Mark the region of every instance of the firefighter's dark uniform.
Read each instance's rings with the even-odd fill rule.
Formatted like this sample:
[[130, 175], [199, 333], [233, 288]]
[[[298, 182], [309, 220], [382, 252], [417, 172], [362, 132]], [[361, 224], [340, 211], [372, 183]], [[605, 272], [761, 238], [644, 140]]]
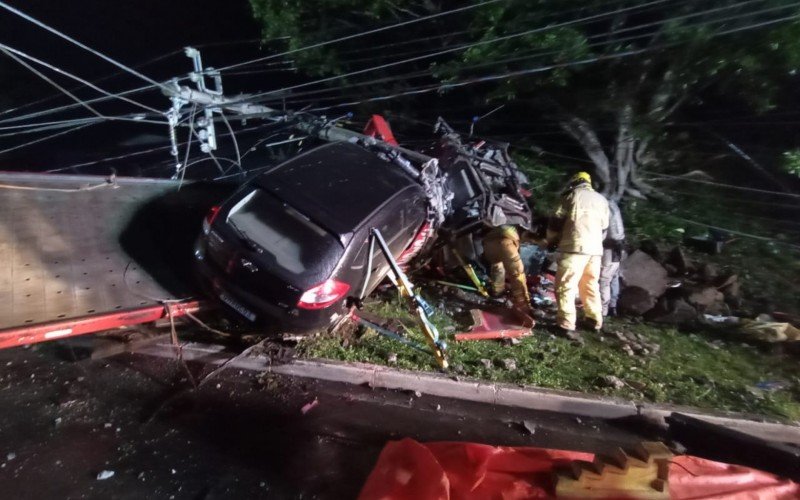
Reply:
[[491, 286], [493, 295], [501, 295], [506, 289], [506, 278], [508, 276], [512, 302], [516, 308], [527, 311], [530, 307], [530, 297], [527, 286], [524, 266], [519, 254], [520, 238], [518, 231], [513, 225], [502, 225], [491, 229], [485, 236], [483, 240], [484, 257], [491, 266]]

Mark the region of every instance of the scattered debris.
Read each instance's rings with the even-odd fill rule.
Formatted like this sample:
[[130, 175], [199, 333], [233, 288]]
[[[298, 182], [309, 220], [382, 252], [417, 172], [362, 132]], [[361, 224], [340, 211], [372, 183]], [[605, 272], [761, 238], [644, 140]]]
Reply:
[[115, 475], [115, 471], [109, 470], [103, 470], [97, 474], [96, 479], [99, 481], [106, 480], [114, 476]]
[[537, 426], [533, 421], [529, 420], [523, 420], [522, 425], [525, 430], [531, 435], [535, 434], [536, 430], [537, 430]]
[[13, 461], [16, 457], [16, 453], [12, 452], [8, 452], [6, 457], [7, 459], [7, 461]]
[[484, 366], [484, 368], [488, 370], [493, 368], [493, 363], [491, 360], [487, 359], [480, 359], [480, 363]]
[[531, 334], [531, 329], [535, 324], [532, 318], [518, 314], [513, 311], [505, 309], [501, 311], [489, 311], [483, 310], [473, 309], [470, 311], [473, 321], [473, 325], [468, 332], [455, 334], [455, 341], [515, 338], [527, 336]]
[[304, 405], [301, 409], [301, 413], [304, 415], [306, 414], [314, 408], [320, 403], [316, 397], [314, 400]]
[[517, 369], [516, 361], [511, 358], [507, 358], [502, 360], [502, 363], [505, 369], [509, 371], [516, 371]]
[[772, 343], [790, 341], [800, 341], [800, 329], [796, 328], [789, 323], [783, 323], [771, 321], [741, 319], [740, 322], [740, 331], [746, 335], [762, 341]]
[[387, 357], [387, 362], [390, 364], [397, 364], [398, 358], [397, 354], [395, 353], [389, 353]]
[[625, 387], [625, 382], [619, 378], [615, 376], [611, 375], [607, 375], [602, 378], [604, 384], [615, 389], [621, 389]]
[[414, 392], [414, 396], [418, 398], [420, 398], [422, 397], [422, 393], [420, 391], [416, 390]]

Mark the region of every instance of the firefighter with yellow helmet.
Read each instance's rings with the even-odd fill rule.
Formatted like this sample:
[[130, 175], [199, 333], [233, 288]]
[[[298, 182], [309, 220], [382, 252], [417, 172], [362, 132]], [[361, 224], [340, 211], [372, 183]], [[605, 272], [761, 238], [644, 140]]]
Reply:
[[559, 328], [569, 337], [574, 337], [577, 317], [575, 302], [576, 297], [580, 297], [587, 322], [594, 330], [600, 330], [603, 321], [602, 306], [599, 284], [604, 235], [609, 225], [609, 206], [606, 198], [592, 188], [590, 175], [585, 172], [579, 172], [572, 177], [561, 198], [560, 203], [548, 226], [547, 244], [558, 246], [559, 256], [557, 261], [556, 290], [558, 305], [557, 323]]

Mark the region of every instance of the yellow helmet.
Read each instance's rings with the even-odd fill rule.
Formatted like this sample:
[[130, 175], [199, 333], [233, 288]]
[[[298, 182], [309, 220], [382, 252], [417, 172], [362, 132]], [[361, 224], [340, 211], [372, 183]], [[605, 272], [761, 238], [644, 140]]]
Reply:
[[591, 179], [590, 174], [584, 171], [582, 171], [575, 174], [570, 180], [570, 184], [572, 185], [585, 182], [591, 185]]

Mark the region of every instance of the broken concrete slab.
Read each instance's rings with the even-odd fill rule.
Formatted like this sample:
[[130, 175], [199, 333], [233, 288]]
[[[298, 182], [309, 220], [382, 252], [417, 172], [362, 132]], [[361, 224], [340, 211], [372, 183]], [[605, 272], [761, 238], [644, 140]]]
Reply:
[[627, 286], [622, 291], [618, 300], [617, 305], [618, 312], [623, 315], [634, 316], [641, 316], [654, 307], [656, 302], [653, 296], [646, 289], [636, 286]]
[[642, 251], [637, 250], [621, 263], [621, 279], [626, 287], [638, 287], [644, 289], [653, 297], [659, 297], [667, 290], [669, 281], [668, 274], [665, 268], [649, 255]]

